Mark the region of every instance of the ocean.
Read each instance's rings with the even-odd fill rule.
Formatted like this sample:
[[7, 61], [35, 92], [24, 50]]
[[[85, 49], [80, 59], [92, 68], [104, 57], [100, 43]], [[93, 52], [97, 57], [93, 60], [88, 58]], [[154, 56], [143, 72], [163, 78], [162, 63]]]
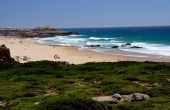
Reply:
[[[111, 47], [116, 46], [118, 46], [118, 49], [125, 51], [141, 53], [148, 54], [159, 55], [165, 57], [170, 57], [170, 26], [154, 26], [150, 27], [117, 27], [93, 28], [67, 28], [57, 29], [60, 30], [75, 32], [77, 32], [80, 34], [78, 35], [64, 36], [60, 36], [45, 38], [37, 38], [39, 37], [34, 38], [32, 38], [38, 42], [38, 43], [52, 45], [56, 45], [71, 46], [80, 47], [79, 50], [91, 50], [97, 52], [109, 54], [114, 54], [115, 50], [116, 49]], [[101, 45], [98, 47], [87, 47], [87, 45]], [[131, 48], [133, 47], [142, 47], [140, 48]], [[126, 45], [127, 43], [132, 44], [130, 45]]]

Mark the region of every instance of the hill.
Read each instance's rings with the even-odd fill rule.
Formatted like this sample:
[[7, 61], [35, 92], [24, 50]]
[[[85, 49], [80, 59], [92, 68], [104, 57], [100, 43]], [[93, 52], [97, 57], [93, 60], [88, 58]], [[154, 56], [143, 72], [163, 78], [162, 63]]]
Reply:
[[[92, 63], [88, 63], [80, 65], [71, 65], [66, 62], [39, 61], [38, 61], [36, 62], [30, 62], [22, 64], [15, 62], [0, 62], [0, 79], [1, 83], [0, 94], [0, 102], [4, 104], [0, 109], [11, 109], [15, 110], [22, 109], [28, 110], [33, 109], [37, 110], [42, 108], [45, 110], [49, 107], [49, 110], [53, 110], [57, 107], [61, 108], [64, 110], [77, 110], [82, 108], [82, 110], [92, 110], [90, 109], [99, 110], [124, 110], [122, 109], [131, 110], [147, 110], [151, 109], [155, 110], [160, 109], [165, 110], [170, 109], [170, 85], [170, 63], [143, 62], [114, 62]], [[149, 95], [150, 97], [149, 99], [142, 101], [124, 102], [118, 103], [104, 102], [100, 102], [93, 100], [92, 101], [93, 97], [104, 96], [109, 96], [116, 93], [123, 95], [128, 95], [134, 93], [143, 93]]]

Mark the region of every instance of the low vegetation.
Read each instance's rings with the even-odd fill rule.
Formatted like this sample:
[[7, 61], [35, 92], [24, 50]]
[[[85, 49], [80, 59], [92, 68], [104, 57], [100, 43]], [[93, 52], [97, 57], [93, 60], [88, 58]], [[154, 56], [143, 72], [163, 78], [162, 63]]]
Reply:
[[[35, 62], [30, 62], [22, 64], [15, 62], [10, 63], [8, 62], [0, 62], [0, 101], [5, 105], [0, 107], [1, 110], [5, 109], [16, 110], [54, 110], [57, 108], [61, 110], [127, 110], [165, 110], [170, 109], [170, 63], [143, 62], [115, 62], [91, 63], [87, 63], [80, 65], [69, 64], [65, 62], [39, 61]], [[97, 96], [114, 95], [112, 94], [118, 93], [122, 95], [127, 95], [133, 93], [141, 93], [148, 94], [151, 98], [147, 100], [135, 102], [126, 102], [115, 104], [104, 102], [99, 102], [92, 100], [92, 97]]]

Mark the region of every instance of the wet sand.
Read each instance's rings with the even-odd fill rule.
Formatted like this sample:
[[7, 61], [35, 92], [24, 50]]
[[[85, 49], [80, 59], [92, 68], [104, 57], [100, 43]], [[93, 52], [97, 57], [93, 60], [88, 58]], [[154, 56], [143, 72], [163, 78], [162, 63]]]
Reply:
[[[170, 62], [170, 56], [155, 55], [151, 54], [140, 53], [136, 52], [125, 51], [115, 48], [117, 49], [113, 48], [112, 51], [112, 53], [109, 53], [105, 54], [107, 53], [95, 52], [96, 53], [101, 54], [109, 56], [119, 57], [127, 60], [128, 61], [138, 61], [142, 62], [146, 61], [161, 62]], [[89, 50], [85, 50], [83, 51], [87, 51]]]

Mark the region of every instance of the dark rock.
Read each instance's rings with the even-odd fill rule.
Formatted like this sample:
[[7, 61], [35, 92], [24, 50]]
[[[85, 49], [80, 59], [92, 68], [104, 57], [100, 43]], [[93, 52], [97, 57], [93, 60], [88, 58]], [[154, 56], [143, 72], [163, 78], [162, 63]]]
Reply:
[[130, 43], [126, 43], [125, 45], [132, 45]]
[[120, 46], [113, 46], [110, 48], [118, 48]]
[[132, 45], [129, 43], [125, 43], [127, 44], [122, 44], [121, 47], [130, 46]]
[[144, 47], [135, 46], [133, 46], [131, 47], [129, 48], [142, 48]]
[[100, 45], [85, 45], [85, 47], [100, 47]]
[[10, 51], [5, 45], [1, 45], [0, 48], [0, 61], [9, 62], [15, 62], [15, 61], [12, 57], [11, 59]]

